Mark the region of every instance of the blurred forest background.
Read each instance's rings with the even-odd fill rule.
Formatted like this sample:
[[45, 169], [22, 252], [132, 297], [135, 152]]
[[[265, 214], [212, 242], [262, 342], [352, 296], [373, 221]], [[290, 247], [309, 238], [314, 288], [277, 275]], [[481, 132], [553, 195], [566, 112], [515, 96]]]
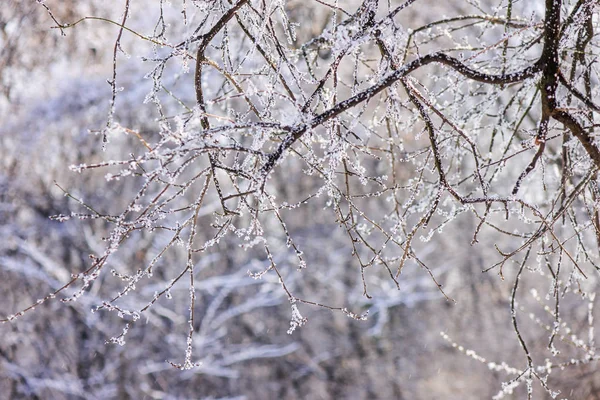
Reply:
[[[304, 303], [296, 303], [307, 323], [288, 334], [290, 315], [289, 299], [273, 271], [256, 280], [247, 274], [269, 268], [269, 259], [242, 248], [238, 235], [225, 236], [194, 260], [196, 295], [192, 361], [202, 364], [182, 371], [168, 363], [182, 364], [188, 336], [189, 286], [179, 281], [136, 321], [105, 309], [90, 312], [118, 293], [124, 284], [117, 274], [144, 269], [170, 240], [169, 232], [145, 232], [124, 243], [101, 274], [77, 300], [64, 303], [58, 299], [76, 294], [77, 284], [0, 328], [0, 397], [42, 399], [331, 399], [451, 399], [528, 398], [525, 383], [503, 393], [502, 386], [526, 370], [528, 360], [513, 326], [511, 298], [522, 257], [505, 264], [502, 278], [496, 269], [481, 273], [500, 260], [498, 249], [514, 248], [517, 239], [497, 230], [483, 228], [475, 244], [472, 239], [480, 221], [472, 212], [457, 212], [447, 224], [452, 207], [435, 214], [428, 228], [418, 232], [413, 245], [428, 267], [413, 263], [405, 266], [399, 279], [400, 291], [380, 265], [364, 269], [371, 299], [363, 295], [364, 284], [348, 233], [333, 216], [326, 196], [282, 212], [290, 235], [302, 251], [307, 268], [300, 270], [278, 223], [265, 223], [265, 234], [288, 287], [297, 297], [370, 315], [362, 322], [343, 313]], [[139, 191], [139, 181], [129, 179], [107, 180], [105, 168], [74, 171], [69, 166], [111, 160], [124, 160], [159, 141], [164, 129], [157, 121], [181, 124], [177, 116], [194, 104], [194, 61], [181, 57], [167, 66], [161, 77], [161, 116], [147, 93], [153, 92], [152, 57], [162, 53], [135, 33], [175, 43], [193, 35], [201, 20], [210, 26], [230, 7], [228, 1], [132, 0], [119, 51], [114, 49], [126, 1], [48, 0], [44, 2], [9, 0], [0, 10], [0, 317], [13, 315], [60, 288], [90, 266], [90, 254], [102, 255], [112, 226], [103, 218], [61, 221], [49, 217], [89, 212], [78, 199], [109, 215], [117, 215]], [[567, 363], [565, 368], [546, 370], [548, 391], [535, 382], [533, 398], [550, 398], [550, 392], [560, 392], [557, 398], [600, 399], [600, 380], [594, 350], [594, 296], [599, 284], [593, 261], [578, 257], [589, 278], [579, 280], [566, 255], [549, 252], [533, 255], [522, 276], [515, 306], [522, 334], [536, 365]], [[448, 1], [419, 0], [393, 18], [403, 39], [428, 23], [457, 16], [484, 15], [505, 18], [509, 2], [516, 25], [504, 23], [496, 31], [474, 23], [458, 31], [433, 25], [414, 36], [413, 54], [457, 47], [476, 54], [479, 44], [467, 47], [469, 39], [492, 45], [510, 32], [516, 36], [505, 52], [520, 46], [520, 32], [544, 19], [544, 1]], [[287, 18], [296, 31], [288, 43], [284, 23], [277, 26], [288, 55], [359, 10], [359, 0], [332, 1], [273, 1], [273, 18]], [[459, 120], [490, 105], [443, 97], [463, 89], [475, 96], [480, 89], [440, 82], [451, 70], [434, 65], [414, 74], [451, 117]], [[274, 170], [270, 188], [280, 201], [297, 202], [317, 191], [321, 183], [298, 159], [288, 159]], [[118, 301], [130, 309], [139, 309], [170, 283], [185, 265], [185, 248], [164, 253], [154, 275]], [[430, 148], [422, 125], [409, 123], [416, 113], [402, 93], [407, 124], [402, 127], [406, 153]], [[524, 185], [523, 198], [543, 202], [542, 184], [553, 185], [549, 176], [559, 163], [552, 154]], [[557, 281], [535, 265], [564, 266], [562, 311], [554, 347], [548, 344], [555, 320], [553, 294]], [[198, 237], [206, 242], [214, 236], [209, 229], [222, 205], [212, 189], [199, 212]], [[509, 191], [535, 152], [529, 149], [493, 181]], [[229, 57], [234, 59], [252, 46], [233, 19], [227, 27], [230, 41], [240, 43]], [[340, 64], [340, 80], [353, 81], [368, 68], [349, 57]], [[340, 49], [322, 47], [314, 57], [315, 73], [330, 64]], [[383, 197], [361, 199], [363, 209], [375, 215], [389, 203]], [[360, 44], [363, 64], [382, 57], [373, 41]], [[489, 102], [500, 110], [521, 92], [510, 87]], [[535, 133], [539, 111], [522, 112], [522, 131]], [[514, 67], [525, 67], [523, 59], [539, 50], [540, 42], [533, 39], [527, 50], [515, 56]], [[118, 61], [114, 115], [109, 116], [114, 53]], [[109, 117], [128, 129], [109, 131], [105, 152], [101, 132]], [[213, 99], [225, 95], [210, 74], [203, 82]], [[381, 0], [375, 19], [404, 2]], [[505, 148], [521, 149], [534, 138], [526, 133]], [[419, 176], [407, 167], [398, 169], [399, 180], [409, 182]], [[285, 119], [283, 100], [269, 103], [276, 118]], [[245, 111], [227, 102], [222, 112], [234, 119]], [[524, 218], [500, 224], [507, 232], [519, 229]], [[62, 31], [51, 26], [75, 22], [86, 16], [96, 16]], [[338, 101], [355, 94], [352, 86], [340, 89]], [[418, 214], [431, 203], [425, 198], [412, 208]], [[223, 40], [219, 33], [212, 42], [216, 55]], [[509, 109], [502, 118], [517, 120], [521, 117]], [[576, 1], [563, 5], [565, 16], [576, 5]], [[594, 234], [580, 242], [596, 246]], [[125, 345], [118, 341], [129, 321]], [[252, 1], [257, 10], [272, 1]], [[375, 175], [378, 163], [364, 164]], [[266, 90], [256, 84], [247, 92]], [[307, 68], [298, 55], [298, 69]], [[468, 121], [462, 129], [476, 127]], [[503, 45], [493, 50], [502, 55]]]

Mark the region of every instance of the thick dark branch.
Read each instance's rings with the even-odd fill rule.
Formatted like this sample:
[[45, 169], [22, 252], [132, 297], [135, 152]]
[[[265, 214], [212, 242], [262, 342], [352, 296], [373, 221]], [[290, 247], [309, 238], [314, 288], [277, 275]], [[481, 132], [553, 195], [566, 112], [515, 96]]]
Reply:
[[290, 134], [270, 156], [263, 168], [263, 173], [266, 177], [284, 152], [309, 129], [319, 126], [349, 109], [370, 99], [399, 80], [416, 70], [431, 63], [438, 63], [448, 66], [464, 76], [475, 81], [491, 84], [505, 84], [519, 82], [532, 77], [541, 70], [540, 63], [536, 63], [518, 72], [498, 75], [488, 74], [470, 68], [457, 59], [442, 53], [434, 53], [422, 57], [407, 64], [390, 74], [377, 84], [338, 104], [313, 118], [309, 123], [295, 127]]
[[518, 72], [500, 75], [493, 75], [480, 72], [472, 69], [462, 63], [457, 59], [442, 53], [434, 53], [420, 58], [409, 63], [392, 73], [385, 78], [378, 84], [348, 99], [337, 104], [330, 109], [315, 117], [310, 124], [311, 128], [322, 124], [330, 119], [335, 117], [350, 108], [370, 99], [402, 78], [421, 67], [433, 63], [439, 63], [450, 67], [464, 76], [475, 81], [492, 84], [504, 84], [518, 82], [522, 81], [535, 75], [541, 69], [537, 63]]
[[564, 124], [581, 143], [588, 154], [596, 166], [600, 168], [600, 151], [594, 143], [592, 138], [572, 115], [564, 111], [556, 111], [553, 115], [554, 119]]
[[[202, 39], [197, 52], [196, 62], [195, 77], [196, 101], [203, 112], [204, 110], [204, 104], [203, 93], [201, 88], [202, 66], [205, 60], [204, 53], [208, 45], [217, 34], [235, 15], [240, 8], [246, 4], [250, 0], [239, 0], [236, 4], [229, 9], [206, 34], [201, 35]], [[205, 115], [202, 119], [202, 124], [205, 129], [209, 129], [207, 117]]]
[[543, 116], [550, 116], [561, 123], [570, 130], [575, 137], [579, 140], [590, 157], [596, 166], [600, 167], [600, 151], [594, 143], [592, 138], [572, 115], [565, 111], [557, 109], [556, 96], [556, 91], [559, 79], [573, 94], [589, 106], [594, 104], [590, 101], [584, 101], [586, 97], [582, 95], [563, 78], [559, 71], [559, 58], [558, 54], [560, 37], [561, 32], [560, 27], [560, 16], [561, 0], [546, 0], [546, 16], [544, 30], [545, 42], [540, 61], [544, 66], [543, 76], [541, 81], [542, 103], [542, 112]]
[[[212, 40], [224, 27], [235, 15], [249, 0], [239, 0], [236, 4], [229, 9], [206, 34], [201, 35], [202, 41], [198, 50], [200, 54], [204, 53], [204, 52], [208, 45]], [[194, 41], [194, 39], [191, 40]]]
[[560, 10], [561, 4], [561, 0], [546, 0], [546, 13], [544, 25], [544, 45], [540, 61], [543, 65], [543, 73], [540, 85], [542, 96], [542, 113], [546, 116], [551, 115], [556, 106], [556, 91], [558, 84], [559, 58], [558, 52], [559, 48]]
[[544, 45], [540, 59], [539, 64], [543, 66], [543, 72], [540, 81], [540, 85], [542, 108], [542, 115], [536, 138], [536, 142], [539, 147], [532, 160], [518, 178], [516, 183], [512, 191], [513, 196], [517, 194], [523, 180], [529, 173], [535, 169], [537, 162], [544, 152], [548, 123], [556, 108], [556, 92], [558, 84], [559, 59], [558, 55], [559, 41], [560, 15], [561, 0], [546, 0], [546, 14], [544, 24]]
[[[516, 183], [512, 191], [512, 195], [516, 195], [520, 188], [521, 184], [523, 180], [529, 173], [535, 169], [537, 162], [543, 153], [545, 149], [545, 142], [541, 142], [539, 146], [538, 150], [535, 154], [532, 160], [518, 178]], [[545, 123], [547, 126], [547, 121]]]

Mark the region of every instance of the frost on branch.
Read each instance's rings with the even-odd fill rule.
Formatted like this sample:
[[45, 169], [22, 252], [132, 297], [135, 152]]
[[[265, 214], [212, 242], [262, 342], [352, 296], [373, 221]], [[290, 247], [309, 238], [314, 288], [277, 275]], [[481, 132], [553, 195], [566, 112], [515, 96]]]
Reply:
[[296, 328], [300, 327], [306, 324], [307, 320], [307, 319], [303, 317], [300, 313], [296, 304], [292, 303], [291, 307], [292, 311], [292, 314], [290, 322], [290, 327], [287, 332], [290, 336], [296, 329]]
[[[460, 307], [463, 288], [472, 287], [474, 305], [483, 299], [504, 312], [503, 338], [483, 337], [504, 343], [509, 334], [516, 356], [507, 362], [452, 344], [458, 351], [506, 376], [498, 398], [514, 392], [533, 397], [539, 389], [552, 396], [551, 370], [581, 367], [596, 360], [593, 305], [598, 284], [600, 229], [598, 175], [600, 149], [596, 137], [598, 112], [597, 34], [598, 4], [591, 1], [468, 2], [469, 13], [454, 9], [445, 17], [414, 1], [363, 1], [302, 3], [282, 0], [192, 1], [150, 4], [127, 0], [114, 16], [68, 15], [64, 22], [49, 4], [39, 6], [56, 27], [102, 53], [95, 62], [107, 80], [77, 103], [66, 102], [87, 87], [62, 82], [64, 95], [42, 104], [11, 118], [5, 129], [70, 134], [73, 148], [56, 139], [38, 152], [57, 155], [51, 160], [22, 167], [23, 178], [6, 192], [32, 197], [20, 187], [32, 183], [28, 176], [67, 161], [73, 174], [57, 174], [56, 187], [41, 192], [43, 199], [54, 189], [62, 198], [50, 207], [35, 206], [66, 226], [80, 226], [78, 251], [88, 257], [86, 263], [64, 272], [23, 244], [5, 251], [44, 266], [51, 293], [29, 307], [8, 311], [10, 322], [58, 296], [70, 307], [87, 299], [97, 318], [123, 318], [126, 328], [108, 342], [122, 344], [144, 322], [169, 328], [167, 360], [183, 354], [183, 361], [172, 366], [233, 378], [230, 366], [250, 354], [239, 350], [219, 356], [230, 330], [264, 309], [277, 307], [281, 321], [287, 320], [286, 299], [292, 302], [288, 334], [307, 323], [297, 305], [317, 307], [364, 322], [369, 308], [373, 318], [364, 323], [372, 336], [383, 335], [398, 309], [443, 300], [448, 307]], [[21, 154], [29, 144], [2, 140], [8, 154]], [[83, 33], [88, 24], [106, 31], [106, 42]], [[84, 125], [73, 128], [63, 115], [68, 112]], [[581, 318], [586, 322], [585, 334], [573, 331]], [[17, 121], [41, 120], [33, 129]], [[288, 354], [285, 345], [267, 354]], [[13, 174], [10, 158], [5, 176]]]

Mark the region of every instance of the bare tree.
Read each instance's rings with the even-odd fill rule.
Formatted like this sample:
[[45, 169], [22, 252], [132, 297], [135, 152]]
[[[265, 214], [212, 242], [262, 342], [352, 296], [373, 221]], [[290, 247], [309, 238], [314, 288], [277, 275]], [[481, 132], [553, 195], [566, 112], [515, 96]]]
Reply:
[[[505, 377], [497, 399], [518, 389], [533, 399], [534, 389], [557, 397], [547, 378], [562, 367], [582, 368], [598, 359], [595, 349], [593, 307], [596, 290], [600, 236], [597, 171], [600, 166], [600, 149], [595, 139], [598, 84], [598, 2], [590, 0], [503, 1], [497, 8], [469, 0], [469, 11], [448, 8], [449, 15], [440, 19], [423, 1], [365, 1], [352, 7], [344, 2], [315, 1], [310, 8], [296, 1], [182, 1], [177, 11], [159, 1], [153, 10], [144, 13], [136, 0], [125, 0], [120, 19], [88, 15], [66, 23], [56, 14], [59, 7], [40, 2], [60, 35], [74, 34], [86, 24], [112, 25], [107, 101], [108, 115], [97, 129], [101, 150], [85, 156], [70, 168], [93, 177], [102, 174], [113, 191], [112, 202], [99, 207], [62, 184], [59, 188], [78, 210], [53, 216], [54, 220], [83, 219], [103, 235], [101, 246], [93, 233], [86, 237], [92, 261], [35, 303], [1, 320], [9, 323], [57, 296], [66, 304], [87, 297], [95, 312], [113, 313], [125, 321], [110, 341], [121, 345], [138, 321], [162, 316], [187, 329], [183, 360], [169, 362], [183, 371], [195, 367], [226, 375], [229, 363], [263, 354], [266, 348], [244, 348], [213, 363], [209, 347], [220, 340], [219, 325], [250, 310], [279, 304], [282, 294], [292, 308], [288, 334], [306, 324], [305, 309], [318, 306], [363, 321], [370, 305], [378, 315], [373, 331], [380, 331], [393, 304], [442, 296], [451, 304], [457, 300], [443, 280], [477, 284], [487, 278], [471, 276], [477, 268], [512, 283], [504, 297], [513, 339], [521, 351], [516, 366], [497, 362], [461, 347], [461, 337], [443, 336], [453, 345]], [[321, 222], [332, 238], [343, 237], [352, 260], [331, 275], [305, 237]], [[355, 275], [361, 292], [352, 300], [331, 299], [310, 289]], [[485, 255], [469, 272], [443, 261], [475, 249]], [[576, 335], [564, 310], [587, 322], [586, 340]], [[150, 85], [126, 71], [133, 63], [144, 65]], [[469, 236], [470, 245], [458, 239], [460, 247], [446, 246], [449, 235]], [[144, 125], [130, 126], [128, 112], [146, 115]], [[239, 289], [241, 303], [223, 304], [226, 294]], [[198, 277], [216, 258], [220, 260], [214, 276]], [[272, 356], [290, 353], [295, 346], [268, 347]], [[121, 283], [116, 293], [104, 289], [109, 277]], [[140, 88], [148, 88], [144, 105], [134, 104]], [[203, 290], [222, 290], [223, 296], [204, 299]], [[162, 308], [174, 293], [178, 300], [169, 312]], [[120, 253], [141, 255], [123, 263]], [[425, 283], [406, 270], [416, 270], [430, 282]], [[337, 250], [324, 243], [322, 251], [332, 254]], [[385, 295], [391, 286], [402, 298]], [[261, 281], [260, 290], [243, 292]], [[325, 18], [308, 23], [309, 14]], [[537, 345], [542, 330], [546, 344]]]

